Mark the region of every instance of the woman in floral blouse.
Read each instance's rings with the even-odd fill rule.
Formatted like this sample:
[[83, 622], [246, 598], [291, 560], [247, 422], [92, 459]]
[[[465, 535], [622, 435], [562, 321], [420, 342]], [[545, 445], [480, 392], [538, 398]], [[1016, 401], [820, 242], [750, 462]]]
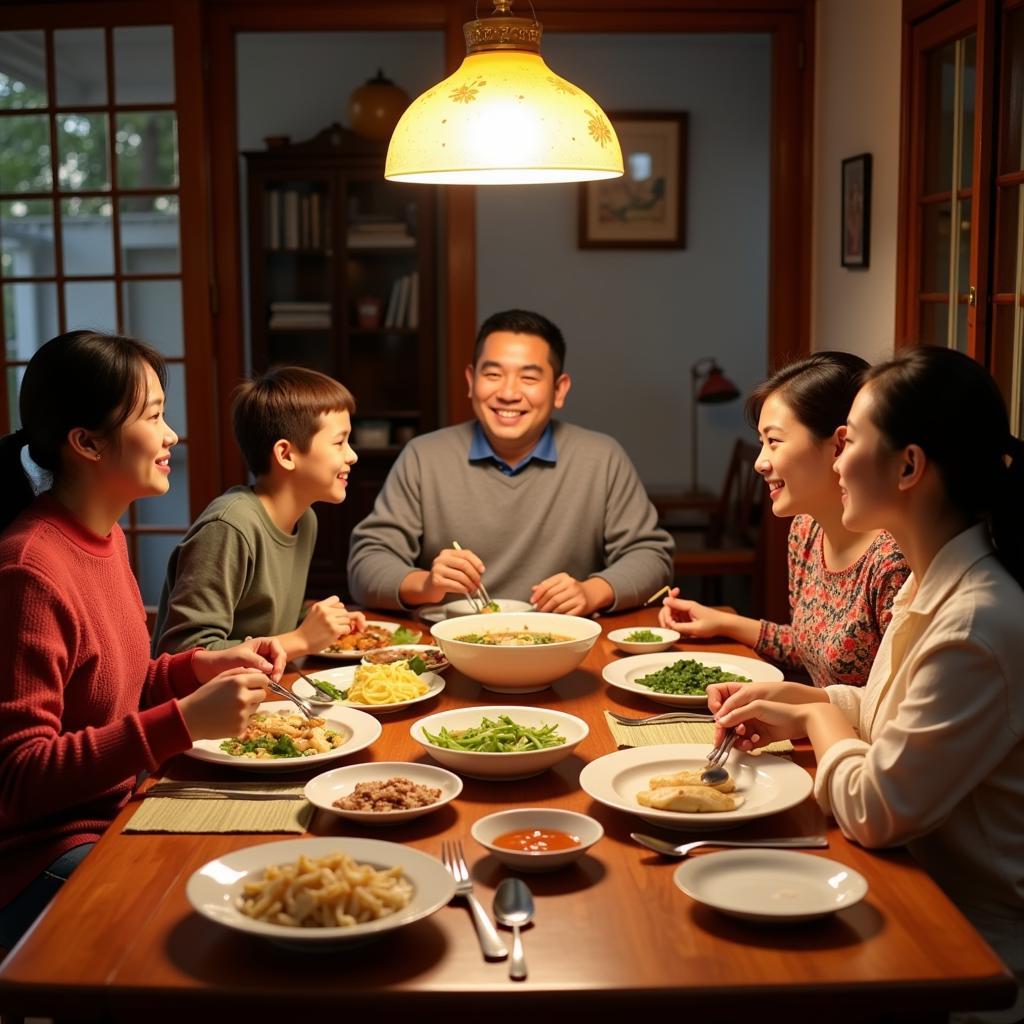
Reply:
[[689, 638], [726, 636], [748, 645], [786, 669], [803, 669], [817, 687], [834, 684], [863, 685], [890, 617], [892, 602], [910, 571], [893, 538], [887, 532], [855, 533], [843, 526], [841, 493], [832, 465], [841, 448], [845, 419], [868, 364], [857, 356], [840, 352], [821, 352], [782, 369], [753, 391], [747, 403], [748, 418], [756, 424], [763, 449], [754, 468], [765, 478], [774, 515], [793, 518], [788, 547], [791, 623], [779, 624], [719, 611], [679, 597], [677, 588], [665, 599], [659, 622]]

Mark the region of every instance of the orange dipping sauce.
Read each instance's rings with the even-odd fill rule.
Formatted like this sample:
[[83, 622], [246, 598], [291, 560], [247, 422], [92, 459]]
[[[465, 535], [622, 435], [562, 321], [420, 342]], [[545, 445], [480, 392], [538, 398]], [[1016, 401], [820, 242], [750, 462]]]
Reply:
[[492, 845], [509, 850], [532, 853], [542, 853], [566, 850], [580, 845], [580, 838], [555, 829], [544, 829], [537, 828], [507, 832], [492, 840]]

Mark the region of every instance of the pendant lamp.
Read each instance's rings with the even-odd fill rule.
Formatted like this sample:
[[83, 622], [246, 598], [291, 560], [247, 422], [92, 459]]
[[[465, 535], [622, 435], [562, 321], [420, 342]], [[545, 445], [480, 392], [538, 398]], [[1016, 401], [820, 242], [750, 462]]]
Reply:
[[536, 20], [511, 16], [512, 0], [495, 0], [493, 15], [464, 24], [468, 55], [454, 74], [418, 97], [403, 114], [391, 136], [384, 176], [390, 180], [431, 184], [524, 184], [599, 180], [623, 175], [621, 150], [614, 130], [600, 106], [581, 89], [552, 72], [540, 55], [541, 24]]

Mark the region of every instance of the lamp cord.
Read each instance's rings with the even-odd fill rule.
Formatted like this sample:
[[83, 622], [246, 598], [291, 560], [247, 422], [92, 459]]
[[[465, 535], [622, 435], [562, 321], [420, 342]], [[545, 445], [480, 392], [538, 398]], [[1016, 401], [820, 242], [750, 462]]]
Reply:
[[[533, 20], [535, 24], [539, 24], [534, 5], [532, 0], [528, 0], [533, 16]], [[479, 0], [475, 0], [474, 18], [479, 22]], [[511, 17], [511, 9], [513, 0], [508, 0], [508, 13]], [[498, 9], [498, 0], [495, 0], [495, 9], [492, 13], [492, 16]], [[498, 13], [505, 13], [504, 10]]]

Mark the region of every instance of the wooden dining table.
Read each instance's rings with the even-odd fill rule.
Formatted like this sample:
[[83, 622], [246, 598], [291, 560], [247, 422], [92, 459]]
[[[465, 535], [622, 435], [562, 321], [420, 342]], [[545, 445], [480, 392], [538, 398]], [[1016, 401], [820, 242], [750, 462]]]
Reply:
[[[460, 798], [435, 812], [392, 828], [365, 828], [321, 810], [311, 819], [312, 836], [384, 838], [438, 856], [442, 840], [462, 840], [480, 901], [489, 909], [497, 884], [511, 873], [468, 835], [474, 820], [506, 807], [560, 807], [587, 813], [602, 823], [606, 836], [573, 865], [557, 872], [525, 875], [537, 903], [534, 923], [523, 933], [530, 967], [527, 981], [510, 981], [507, 962], [485, 962], [465, 902], [458, 899], [432, 915], [355, 949], [296, 953], [217, 925], [194, 912], [186, 897], [186, 881], [202, 864], [231, 851], [284, 837], [264, 834], [125, 834], [122, 827], [139, 805], [132, 800], [31, 930], [0, 965], [0, 1011], [35, 1016], [90, 1016], [121, 1021], [219, 1018], [232, 1021], [391, 1020], [544, 1021], [572, 1017], [595, 1020], [661, 1013], [687, 1021], [806, 1020], [825, 1013], [830, 1021], [940, 1021], [952, 1010], [1004, 1006], [1013, 1001], [1014, 983], [1005, 966], [930, 877], [902, 850], [868, 851], [847, 840], [812, 800], [729, 831], [734, 839], [827, 833], [830, 847], [799, 856], [824, 856], [861, 872], [870, 887], [863, 901], [820, 920], [780, 925], [756, 924], [724, 915], [687, 897], [672, 881], [677, 863], [638, 846], [628, 834], [637, 829], [679, 841], [700, 835], [667, 831], [593, 801], [577, 784], [583, 765], [617, 749], [602, 710], [655, 714], [660, 705], [606, 685], [600, 672], [610, 661], [623, 656], [607, 638], [609, 629], [655, 625], [653, 609], [601, 618], [603, 633], [579, 668], [539, 693], [499, 696], [451, 668], [437, 701], [383, 717], [383, 735], [368, 749], [330, 766], [361, 761], [430, 761], [408, 730], [424, 713], [476, 704], [531, 705], [566, 711], [583, 719], [591, 731], [572, 756], [537, 777], [513, 782], [466, 780]], [[226, 777], [230, 770], [180, 757], [168, 766], [197, 778]], [[754, 655], [740, 644], [718, 642], [678, 644], [677, 648]], [[813, 753], [799, 744], [792, 757], [813, 772]]]

